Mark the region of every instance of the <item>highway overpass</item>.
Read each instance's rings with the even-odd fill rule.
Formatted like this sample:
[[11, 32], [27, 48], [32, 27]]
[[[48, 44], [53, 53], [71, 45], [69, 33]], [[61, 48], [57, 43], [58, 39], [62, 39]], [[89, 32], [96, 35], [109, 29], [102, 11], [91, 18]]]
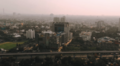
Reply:
[[24, 58], [27, 57], [31, 58], [30, 57], [40, 56], [38, 57], [54, 57], [55, 55], [59, 55], [60, 54], [65, 57], [69, 56], [74, 57], [87, 57], [89, 55], [90, 56], [94, 56], [95, 53], [97, 53], [99, 57], [112, 57], [119, 56], [120, 55], [120, 51], [73, 51], [75, 52], [71, 51], [73, 52], [46, 52], [32, 53], [1, 53], [0, 55], [1, 59], [3, 57], [10, 57], [11, 56], [19, 58], [19, 57], [23, 58], [22, 57]]
[[73, 51], [71, 52], [46, 52], [32, 53], [0, 53], [0, 56], [4, 56], [2, 55], [8, 56], [13, 55], [11, 56], [20, 55], [44, 55], [57, 54], [87, 54], [100, 53], [102, 54], [107, 53], [120, 53], [120, 51]]

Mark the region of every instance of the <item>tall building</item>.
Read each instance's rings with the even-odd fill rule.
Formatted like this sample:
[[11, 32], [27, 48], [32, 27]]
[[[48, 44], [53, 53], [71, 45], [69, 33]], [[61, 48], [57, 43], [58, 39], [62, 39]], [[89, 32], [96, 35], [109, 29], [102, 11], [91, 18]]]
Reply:
[[32, 39], [35, 38], [35, 31], [31, 29], [30, 28], [27, 32], [26, 30], [26, 38]]
[[42, 31], [43, 36], [44, 34], [43, 40], [45, 44], [45, 46], [49, 46], [50, 38], [53, 33], [54, 32], [47, 30], [49, 31]]
[[59, 17], [54, 17], [53, 23], [54, 22], [65, 22], [65, 16], [63, 16], [62, 18], [61, 16], [61, 20]]
[[59, 17], [54, 17], [53, 23], [54, 22], [59, 22], [59, 20], [60, 22]]
[[[70, 30], [69, 23], [67, 22], [53, 22], [52, 27], [52, 31], [56, 33], [58, 37], [59, 36], [62, 36], [63, 39], [61, 40], [65, 40], [61, 42], [65, 43], [68, 42], [70, 40], [69, 36], [70, 38], [69, 34], [70, 36]], [[60, 21], [65, 21], [65, 18], [64, 17], [60, 18], [63, 19]]]
[[39, 43], [43, 48], [46, 47], [52, 48], [56, 48], [56, 50], [59, 46], [58, 41], [59, 41], [59, 37], [57, 36], [56, 35], [54, 32], [50, 31], [42, 31], [39, 35], [40, 40]]
[[62, 17], [61, 18], [61, 22], [65, 22], [65, 16], [64, 16]]
[[53, 19], [53, 23], [51, 25], [52, 31], [48, 30], [45, 30], [40, 33], [39, 34], [39, 43], [43, 48], [48, 47], [52, 49], [57, 49], [57, 51], [60, 46], [61, 48], [61, 45], [65, 45], [69, 43], [72, 38], [72, 33], [70, 33], [69, 23], [67, 22], [60, 22], [63, 21], [65, 21], [65, 18], [62, 17], [61, 19], [63, 20], [59, 21], [59, 19], [60, 18], [56, 17]]

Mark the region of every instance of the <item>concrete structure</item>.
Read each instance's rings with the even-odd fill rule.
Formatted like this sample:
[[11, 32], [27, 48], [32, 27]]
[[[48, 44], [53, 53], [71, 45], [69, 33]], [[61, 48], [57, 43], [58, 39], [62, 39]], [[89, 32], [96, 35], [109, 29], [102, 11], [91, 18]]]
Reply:
[[67, 22], [65, 22], [65, 17], [62, 17], [61, 20], [62, 21], [64, 22], [60, 22], [58, 17], [55, 17], [52, 24], [51, 25], [52, 31], [49, 30], [45, 31], [41, 31], [43, 32], [39, 34], [40, 38], [41, 38], [39, 42], [39, 44], [40, 44], [44, 47], [54, 48], [58, 48], [57, 49], [61, 47], [62, 44], [65, 44], [71, 40], [72, 40], [72, 33], [70, 33], [69, 23]]
[[49, 48], [53, 47], [54, 48], [58, 48], [58, 44], [57, 41], [59, 41], [58, 36], [57, 38], [56, 33], [49, 30], [45, 31], [41, 31], [43, 32], [39, 34], [39, 39], [40, 37], [39, 44], [44, 47], [49, 47]]
[[53, 22], [52, 31], [56, 33], [56, 34], [60, 36], [61, 34], [65, 34], [63, 35], [61, 36], [65, 38], [63, 38], [65, 43], [69, 41], [70, 30], [69, 23], [67, 22]]
[[27, 32], [26, 30], [26, 38], [32, 39], [35, 38], [35, 31], [31, 29], [30, 28]]
[[23, 29], [21, 30], [19, 31], [21, 32], [25, 32], [25, 30]]
[[90, 41], [91, 40], [92, 32], [88, 32], [84, 31], [80, 33], [79, 36], [80, 37], [82, 37], [84, 41]]
[[[61, 57], [65, 57], [66, 55], [66, 57], [70, 56], [75, 58], [76, 57], [80, 57], [87, 58], [88, 56], [92, 56], [91, 57], [95, 55], [95, 53], [99, 53], [98, 54], [99, 59], [101, 57], [108, 57], [106, 58], [111, 57], [115, 58], [117, 55], [119, 58], [120, 54], [119, 56], [120, 51], [76, 51], [72, 52], [47, 52], [33, 53], [1, 53], [0, 56], [0, 60], [2, 58], [6, 58], [12, 56], [13, 56], [17, 59], [30, 58], [40, 55], [38, 56], [43, 58], [44, 56], [44, 58], [47, 57], [56, 57], [54, 56], [59, 54], [63, 56]], [[81, 56], [81, 54], [82, 54], [82, 55]]]
[[22, 36], [17, 33], [13, 33], [13, 37], [17, 38], [20, 37]]
[[81, 25], [79, 24], [75, 24], [75, 29], [80, 29]]
[[103, 27], [104, 23], [104, 21], [100, 21], [96, 22], [96, 26], [99, 30], [100, 29]]
[[99, 44], [100, 43], [103, 42], [114, 43], [112, 41], [116, 40], [115, 39], [105, 36], [106, 37], [102, 37], [98, 39]]
[[59, 22], [59, 20], [60, 22], [59, 17], [54, 17], [53, 23], [54, 22]]
[[61, 22], [65, 22], [65, 16], [64, 16], [62, 17], [61, 18]]
[[54, 17], [53, 23], [54, 22], [65, 22], [65, 16], [63, 16], [62, 18], [61, 16], [61, 20], [59, 17]]
[[10, 29], [19, 29], [19, 27], [15, 25], [13, 26], [11, 26]]

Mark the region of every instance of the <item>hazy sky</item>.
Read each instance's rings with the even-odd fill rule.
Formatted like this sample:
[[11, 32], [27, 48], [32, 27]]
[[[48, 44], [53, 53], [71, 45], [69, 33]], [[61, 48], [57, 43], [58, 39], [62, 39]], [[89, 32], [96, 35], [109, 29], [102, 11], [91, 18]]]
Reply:
[[67, 15], [65, 14], [74, 15], [109, 15], [120, 16], [120, 0], [0, 0], [0, 13], [3, 13], [3, 8], [4, 10], [4, 12], [7, 13], [12, 14], [14, 12], [24, 14], [51, 14], [49, 13], [58, 14], [62, 14]]

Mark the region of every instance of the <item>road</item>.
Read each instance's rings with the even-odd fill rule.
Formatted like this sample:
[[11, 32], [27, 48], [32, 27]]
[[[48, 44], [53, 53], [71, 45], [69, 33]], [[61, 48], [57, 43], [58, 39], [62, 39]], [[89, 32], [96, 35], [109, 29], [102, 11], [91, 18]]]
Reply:
[[[98, 57], [106, 57], [107, 58], [108, 57], [112, 57], [116, 56], [120, 57], [120, 51], [76, 51], [74, 52], [46, 52], [32, 53], [4, 53], [0, 54], [0, 56], [1, 58], [6, 57], [10, 57], [11, 56], [21, 59], [34, 57], [39, 56], [41, 58], [50, 57], [54, 57], [56, 55], [61, 54], [63, 58], [64, 57], [68, 57], [69, 56], [74, 57], [78, 57], [87, 58], [87, 54], [89, 56], [94, 56], [94, 53], [98, 53], [99, 54]], [[100, 55], [101, 55], [102, 56], [100, 56]]]
[[101, 54], [107, 53], [111, 54], [118, 53], [119, 55], [120, 51], [73, 51], [75, 52], [71, 51], [73, 52], [46, 52], [32, 53], [1, 53], [0, 56], [9, 56], [13, 55], [11, 56], [20, 55], [45, 55], [58, 54], [86, 54], [99, 53], [103, 53]]

